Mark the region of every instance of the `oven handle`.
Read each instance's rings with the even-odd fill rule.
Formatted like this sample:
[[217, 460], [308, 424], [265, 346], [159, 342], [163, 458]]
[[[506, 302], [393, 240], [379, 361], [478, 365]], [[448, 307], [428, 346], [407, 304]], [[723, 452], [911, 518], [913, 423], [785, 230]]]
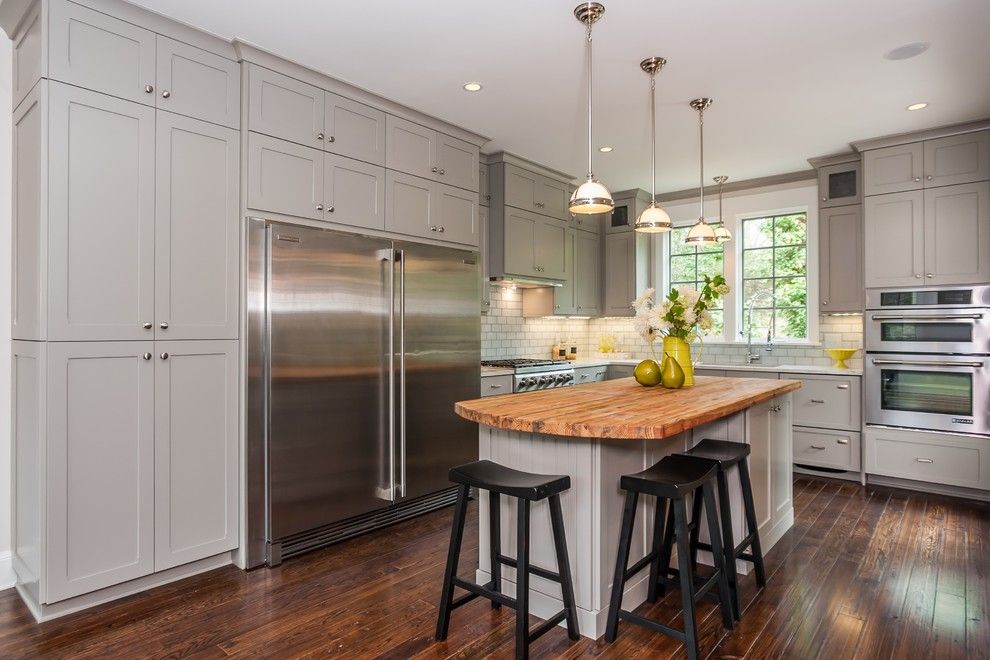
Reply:
[[961, 314], [918, 315], [892, 315], [876, 314], [872, 315], [872, 320], [876, 321], [897, 320], [914, 320], [918, 321], [935, 320], [963, 320], [967, 319], [978, 320], [983, 318], [984, 313], [965, 313]]
[[984, 362], [980, 361], [961, 362], [941, 361], [903, 360], [895, 360], [874, 358], [871, 362], [875, 365], [902, 365], [921, 366], [944, 367], [967, 367], [978, 368], [984, 366]]

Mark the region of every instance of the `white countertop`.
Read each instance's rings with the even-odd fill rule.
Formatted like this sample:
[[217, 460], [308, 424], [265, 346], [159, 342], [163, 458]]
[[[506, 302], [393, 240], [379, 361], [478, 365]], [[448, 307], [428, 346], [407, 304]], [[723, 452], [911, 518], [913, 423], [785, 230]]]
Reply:
[[[789, 373], [823, 375], [852, 376], [862, 376], [862, 370], [850, 368], [846, 369], [809, 365], [784, 364], [778, 365], [755, 364], [751, 365], [710, 363], [701, 362], [694, 365], [695, 369], [708, 369], [730, 371], [780, 373]], [[641, 360], [635, 359], [582, 358], [569, 362], [576, 368], [614, 365], [633, 366], [637, 365]], [[481, 377], [512, 374], [514, 370], [492, 367], [481, 367]]]

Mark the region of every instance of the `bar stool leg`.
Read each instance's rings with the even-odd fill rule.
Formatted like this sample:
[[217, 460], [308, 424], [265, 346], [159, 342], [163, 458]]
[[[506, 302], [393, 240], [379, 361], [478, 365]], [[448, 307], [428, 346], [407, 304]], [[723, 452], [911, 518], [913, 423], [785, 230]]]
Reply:
[[616, 639], [618, 621], [624, 587], [624, 577], [627, 566], [638, 498], [638, 493], [634, 491], [627, 491], [625, 500], [623, 516], [621, 525], [614, 577], [612, 587], [605, 639], [611, 643]]
[[711, 482], [705, 482], [702, 487], [712, 549], [713, 562], [718, 573], [718, 578], [720, 601], [720, 608], [724, 626], [728, 631], [733, 629], [733, 613], [729, 583], [726, 573], [725, 555], [721, 547], [719, 524], [715, 504], [715, 497]]
[[[657, 496], [655, 504], [655, 509], [652, 544], [651, 552], [655, 553], [654, 558], [651, 564], [649, 576], [648, 601], [654, 604], [658, 599], [658, 591], [661, 566], [661, 557], [664, 547], [665, 511], [667, 501], [663, 498]], [[669, 566], [669, 556], [666, 564]], [[667, 577], [665, 572], [663, 577]]]
[[692, 573], [697, 573], [697, 564], [698, 546], [701, 527], [701, 514], [703, 499], [698, 491], [693, 494], [692, 513], [690, 523], [692, 525], [690, 533], [690, 552]]
[[[501, 563], [499, 559], [501, 552], [500, 513], [500, 495], [493, 491], [489, 491], [489, 519], [491, 580], [492, 590], [501, 593]], [[492, 599], [491, 604], [492, 609], [501, 609], [501, 604]]]
[[439, 641], [446, 640], [448, 631], [453, 598], [453, 580], [456, 575], [464, 529], [469, 492], [469, 487], [465, 485], [459, 486], [452, 527], [440, 604], [435, 638]]
[[569, 559], [567, 551], [560, 499], [559, 495], [553, 495], [549, 499], [551, 524], [562, 594], [563, 604], [568, 613], [566, 620], [569, 639], [577, 641], [580, 636], [577, 621], [577, 615]]
[[671, 502], [674, 509], [675, 519], [675, 532], [678, 556], [678, 570], [682, 604], [685, 638], [684, 642], [689, 660], [697, 660], [699, 656], [697, 642], [697, 636], [695, 616], [693, 575], [690, 557], [690, 545], [686, 505], [684, 499], [678, 499]]
[[760, 587], [765, 587], [766, 581], [764, 562], [757, 522], [747, 459], [743, 458], [739, 464], [739, 469], [747, 526], [747, 535], [752, 532], [753, 538], [751, 548], [757, 583]]
[[529, 635], [528, 626], [529, 604], [528, 594], [529, 572], [529, 533], [530, 501], [519, 498], [518, 502], [517, 527], [516, 584], [516, 619], [515, 642], [515, 659], [520, 660], [528, 660]]
[[717, 475], [717, 494], [719, 505], [719, 511], [725, 568], [726, 574], [730, 587], [732, 602], [733, 617], [738, 620], [740, 616], [740, 608], [738, 596], [734, 534], [733, 530], [731, 505], [726, 474], [724, 470], [719, 469]]
[[[660, 571], [658, 577], [668, 578], [670, 571], [670, 565], [674, 540], [675, 518], [673, 501], [667, 500], [665, 503], [666, 513], [666, 517], [660, 554], [658, 562]], [[658, 597], [663, 597], [666, 593], [667, 588], [666, 584], [658, 582], [657, 587]]]

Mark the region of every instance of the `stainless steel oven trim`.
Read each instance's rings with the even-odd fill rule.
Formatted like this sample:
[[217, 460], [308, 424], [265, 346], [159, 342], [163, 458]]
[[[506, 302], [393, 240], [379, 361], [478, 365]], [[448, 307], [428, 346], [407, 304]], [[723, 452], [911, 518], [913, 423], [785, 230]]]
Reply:
[[[990, 354], [990, 311], [961, 311], [965, 308], [955, 308], [959, 311], [928, 309], [917, 309], [902, 313], [868, 313], [867, 321], [864, 325], [864, 342], [866, 353], [917, 353], [979, 355]], [[971, 326], [972, 330], [972, 341], [960, 342], [886, 341], [882, 340], [882, 324], [894, 321], [903, 321], [919, 324], [953, 321]]]
[[[915, 287], [870, 288], [866, 290], [866, 303], [865, 310], [870, 311], [895, 311], [900, 310], [912, 312], [923, 310], [936, 310], [978, 308], [990, 308], [990, 285], [980, 285], [972, 286], [958, 285], [960, 286]], [[973, 292], [971, 304], [957, 304], [918, 306], [911, 305], [893, 306], [881, 306], [881, 295], [887, 293], [922, 291], [929, 292], [966, 290], [967, 289]]]

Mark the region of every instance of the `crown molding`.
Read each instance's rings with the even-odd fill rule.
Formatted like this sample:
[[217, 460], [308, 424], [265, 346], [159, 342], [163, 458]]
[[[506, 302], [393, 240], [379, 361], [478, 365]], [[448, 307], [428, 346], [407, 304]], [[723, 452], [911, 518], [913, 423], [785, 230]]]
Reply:
[[[817, 179], [817, 172], [813, 169], [799, 171], [726, 183], [722, 188], [724, 193], [733, 193], [767, 187]], [[698, 196], [698, 188], [694, 188], [657, 195], [657, 202], [665, 204], [693, 199]], [[704, 188], [705, 196], [718, 194], [718, 185], [711, 185]]]
[[807, 160], [810, 165], [817, 169], [827, 166], [858, 162], [862, 159], [858, 152], [844, 152], [844, 153], [808, 158]]
[[507, 151], [501, 151], [488, 154], [482, 154], [482, 161], [490, 164], [501, 162], [517, 166], [543, 175], [556, 180], [569, 184], [575, 181], [575, 177], [567, 173], [553, 169]]
[[851, 142], [851, 146], [858, 152], [875, 149], [961, 134], [983, 130], [990, 129], [990, 118], [975, 121], [956, 124], [918, 131], [895, 134]]

